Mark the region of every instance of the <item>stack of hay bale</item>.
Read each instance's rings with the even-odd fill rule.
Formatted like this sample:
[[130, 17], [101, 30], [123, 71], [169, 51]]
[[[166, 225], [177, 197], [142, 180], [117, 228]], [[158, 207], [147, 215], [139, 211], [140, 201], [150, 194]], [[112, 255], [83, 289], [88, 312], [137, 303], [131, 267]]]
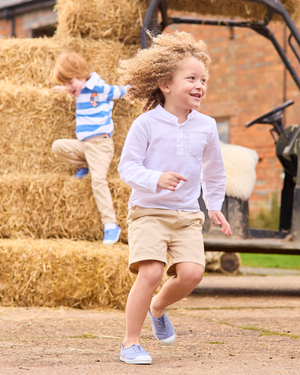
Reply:
[[116, 101], [113, 112], [115, 153], [108, 176], [111, 191], [118, 222], [122, 228], [121, 243], [111, 246], [102, 245], [103, 229], [92, 191], [90, 177], [77, 181], [73, 177], [76, 170], [71, 165], [55, 157], [51, 150], [52, 141], [62, 138], [75, 138], [75, 99], [68, 93], [52, 93], [51, 89], [55, 84], [52, 80], [53, 70], [57, 56], [63, 51], [76, 51], [87, 59], [92, 71], [96, 71], [109, 84], [119, 84], [116, 71], [120, 58], [130, 58], [139, 47], [140, 22], [148, 5], [145, 1], [129, 0], [95, 1], [61, 0], [57, 3], [58, 17], [58, 29], [54, 38], [24, 39], [7, 39], [0, 42], [0, 107], [1, 113], [0, 126], [2, 137], [0, 145], [0, 200], [2, 208], [0, 212], [0, 248], [1, 298], [2, 304], [37, 305], [52, 306], [63, 305], [84, 307], [91, 306], [124, 308], [127, 296], [134, 279], [127, 270], [128, 251], [126, 217], [130, 188], [120, 180], [117, 168], [123, 144], [130, 125], [141, 112], [141, 106], [131, 104], [123, 100]]
[[[121, 242], [109, 248], [102, 245], [103, 229], [88, 177], [82, 180], [73, 180], [75, 170], [71, 165], [56, 158], [51, 151], [52, 141], [62, 138], [75, 138], [75, 99], [66, 93], [53, 94], [51, 90], [53, 86], [52, 73], [57, 56], [63, 51], [76, 51], [86, 58], [92, 71], [97, 71], [104, 80], [111, 84], [118, 84], [116, 70], [119, 60], [131, 57], [139, 47], [140, 27], [150, 0], [57, 0], [58, 26], [56, 35], [52, 38], [0, 40], [0, 129], [2, 136], [0, 144], [0, 200], [2, 209], [0, 213], [0, 258], [1, 290], [0, 299], [2, 304], [36, 305], [53, 306], [64, 305], [81, 307], [96, 306], [101, 307], [124, 308], [127, 295], [134, 280], [127, 270], [127, 229], [126, 225], [127, 207], [130, 190], [118, 177], [117, 167], [125, 137], [132, 122], [141, 112], [141, 106], [130, 104], [123, 100], [116, 101], [113, 112], [115, 153], [108, 178], [118, 221], [122, 229]], [[261, 18], [263, 14], [259, 5], [237, 0], [226, 1], [212, 0], [168, 0], [167, 4], [170, 8], [208, 14], [219, 14]], [[293, 12], [300, 1], [286, 0]]]

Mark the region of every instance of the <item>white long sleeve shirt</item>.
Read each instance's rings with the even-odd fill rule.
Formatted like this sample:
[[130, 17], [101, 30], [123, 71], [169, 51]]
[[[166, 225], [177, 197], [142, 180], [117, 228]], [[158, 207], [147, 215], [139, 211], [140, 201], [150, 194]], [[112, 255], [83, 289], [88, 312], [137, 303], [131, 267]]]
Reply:
[[[195, 212], [199, 211], [198, 199], [200, 195], [202, 181], [203, 196], [208, 210], [221, 210], [225, 194], [225, 187], [226, 177], [215, 120], [194, 110], [188, 116], [187, 120], [183, 124], [178, 124], [178, 118], [159, 105], [156, 108], [139, 116], [133, 123], [127, 135], [118, 169], [122, 180], [133, 188], [129, 203], [129, 208], [136, 205], [147, 208], [156, 208], [178, 210]], [[176, 172], [187, 178], [186, 182], [180, 181], [175, 191], [160, 189], [157, 185], [161, 174], [168, 171]]]

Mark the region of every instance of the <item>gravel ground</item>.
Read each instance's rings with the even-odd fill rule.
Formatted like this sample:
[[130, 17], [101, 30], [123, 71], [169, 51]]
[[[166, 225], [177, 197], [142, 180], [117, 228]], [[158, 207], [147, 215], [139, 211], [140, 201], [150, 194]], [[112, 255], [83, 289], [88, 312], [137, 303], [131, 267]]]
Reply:
[[[119, 350], [125, 330], [125, 313], [121, 311], [102, 311], [90, 310], [35, 308], [16, 308], [4, 307], [0, 308], [0, 375], [26, 374], [37, 375], [64, 374], [68, 375], [115, 374], [207, 374], [211, 375], [230, 374], [234, 375], [245, 374], [269, 375], [274, 374], [300, 374], [300, 300], [298, 296], [276, 293], [276, 285], [282, 285], [281, 277], [292, 277], [291, 285], [297, 282], [300, 289], [300, 276], [279, 276], [268, 281], [268, 293], [249, 294], [249, 284], [254, 288], [257, 283], [263, 291], [267, 278], [263, 276], [241, 276], [234, 277], [218, 276], [206, 276], [206, 285], [213, 284], [215, 289], [217, 277], [220, 285], [226, 284], [229, 292], [217, 294], [212, 290], [203, 294], [194, 294], [169, 308], [168, 313], [173, 323], [177, 337], [175, 343], [169, 347], [162, 347], [152, 335], [150, 320], [146, 318], [142, 333], [143, 346], [151, 355], [153, 359], [152, 365], [135, 366], [125, 364], [119, 361]], [[248, 284], [243, 295], [241, 287], [238, 293], [230, 292], [237, 285]], [[273, 288], [269, 289], [272, 282]]]

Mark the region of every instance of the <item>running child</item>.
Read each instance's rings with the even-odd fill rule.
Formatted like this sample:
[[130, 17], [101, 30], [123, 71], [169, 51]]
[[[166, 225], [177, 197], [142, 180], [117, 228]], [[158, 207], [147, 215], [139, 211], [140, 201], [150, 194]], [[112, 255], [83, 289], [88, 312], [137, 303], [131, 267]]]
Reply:
[[[122, 179], [133, 188], [129, 203], [128, 223], [129, 227], [129, 270], [138, 275], [128, 297], [126, 312], [126, 334], [121, 347], [120, 360], [130, 364], [151, 364], [152, 357], [142, 348], [140, 336], [142, 326], [148, 312], [155, 337], [164, 345], [171, 345], [175, 339], [174, 329], [165, 308], [190, 294], [202, 279], [205, 267], [205, 261], [202, 231], [204, 213], [199, 210], [198, 200], [202, 185], [203, 195], [210, 218], [217, 224], [222, 226], [222, 231], [226, 236], [231, 234], [230, 226], [221, 212], [222, 203], [225, 195], [225, 172], [215, 120], [197, 111], [205, 95], [208, 76], [208, 66], [210, 59], [204, 42], [198, 42], [187, 32], [176, 32], [172, 34], [163, 34], [153, 39], [151, 47], [138, 52], [135, 57], [121, 62], [120, 73], [122, 85], [130, 85], [126, 96], [131, 100], [141, 100], [146, 102], [143, 113], [133, 123], [127, 135], [118, 170]], [[154, 292], [161, 282], [165, 265], [169, 276], [173, 276], [163, 286], [159, 293], [153, 297]]]

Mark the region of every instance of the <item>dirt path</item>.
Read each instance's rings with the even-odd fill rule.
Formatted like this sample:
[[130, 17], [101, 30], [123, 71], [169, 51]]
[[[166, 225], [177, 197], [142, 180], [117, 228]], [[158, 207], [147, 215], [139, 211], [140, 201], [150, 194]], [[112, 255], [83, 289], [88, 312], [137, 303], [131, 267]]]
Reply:
[[33, 375], [64, 374], [68, 375], [121, 374], [207, 374], [212, 375], [229, 374], [233, 375], [246, 374], [268, 375], [273, 374], [300, 374], [300, 297], [264, 296], [209, 296], [193, 295], [171, 307], [168, 312], [174, 325], [177, 337], [174, 345], [170, 347], [162, 347], [153, 336], [149, 319], [146, 319], [143, 329], [143, 346], [152, 354], [153, 362], [151, 366], [139, 366], [129, 365], [119, 362], [119, 351], [125, 328], [125, 313], [116, 311], [88, 311], [69, 309], [27, 308], [0, 308], [0, 375], [24, 374]]

